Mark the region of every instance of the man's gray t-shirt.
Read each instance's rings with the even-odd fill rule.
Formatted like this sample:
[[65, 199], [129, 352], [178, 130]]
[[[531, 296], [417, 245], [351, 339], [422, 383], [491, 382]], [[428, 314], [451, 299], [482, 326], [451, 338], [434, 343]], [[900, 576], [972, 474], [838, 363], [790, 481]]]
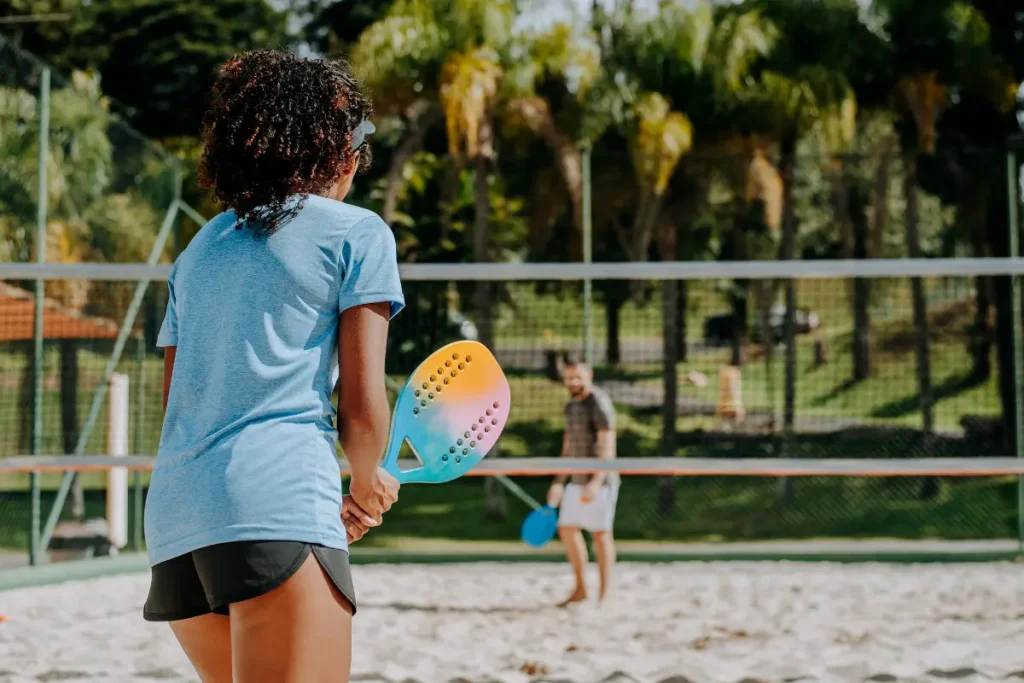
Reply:
[[[566, 446], [564, 457], [575, 458], [598, 458], [597, 445], [597, 432], [607, 430], [615, 431], [615, 410], [612, 401], [603, 390], [593, 387], [590, 393], [583, 399], [572, 399], [565, 408], [565, 428]], [[585, 485], [590, 481], [592, 474], [573, 474], [569, 481], [574, 484]], [[609, 473], [604, 482], [610, 484], [618, 483], [618, 473]]]

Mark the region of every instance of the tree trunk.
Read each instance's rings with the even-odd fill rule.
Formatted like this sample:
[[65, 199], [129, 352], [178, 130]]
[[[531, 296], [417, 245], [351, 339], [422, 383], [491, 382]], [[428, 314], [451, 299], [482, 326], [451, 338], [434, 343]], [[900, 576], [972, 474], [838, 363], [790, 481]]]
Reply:
[[679, 362], [685, 363], [688, 359], [687, 328], [688, 296], [688, 280], [678, 280], [677, 303], [676, 336], [676, 348]]
[[436, 107], [432, 107], [410, 119], [410, 133], [395, 152], [388, 173], [383, 206], [381, 214], [382, 219], [390, 225], [397, 210], [399, 195], [405, 184], [403, 180], [405, 166], [423, 147], [426, 135], [432, 126], [440, 121], [443, 116], [442, 110]]
[[[921, 278], [911, 278], [913, 318], [915, 330], [915, 348], [920, 410], [922, 415], [922, 432], [924, 451], [927, 455], [930, 451], [934, 426], [929, 344], [929, 329], [924, 284]], [[918, 187], [917, 174], [917, 158], [916, 151], [904, 153], [904, 178], [903, 188], [906, 205], [905, 217], [907, 250], [910, 258], [921, 258], [919, 230]], [[938, 492], [937, 480], [933, 477], [928, 477], [922, 482], [921, 497], [925, 499], [933, 498]]]
[[[870, 224], [858, 219], [853, 225], [854, 251], [853, 257], [857, 259], [882, 258], [884, 237], [888, 220], [888, 195], [894, 144], [890, 139], [883, 147], [872, 193], [872, 218]], [[873, 344], [870, 316], [870, 306], [873, 281], [869, 278], [854, 279], [853, 304], [854, 323], [853, 352], [853, 380], [860, 381], [869, 378], [874, 372], [872, 352]]]
[[[643, 190], [638, 205], [636, 215], [634, 219], [632, 233], [619, 235], [621, 245], [631, 261], [638, 262], [648, 261], [651, 246], [665, 196], [649, 190]], [[643, 293], [646, 282], [639, 280], [632, 280], [630, 283], [631, 293], [638, 301]]]
[[747, 309], [749, 288], [748, 281], [737, 280], [733, 284], [734, 290], [731, 296], [732, 315], [733, 319], [731, 330], [732, 334], [731, 345], [730, 364], [736, 367], [742, 367], [745, 363], [745, 352], [747, 337]]
[[[1013, 456], [1017, 450], [1015, 423], [1015, 371], [1022, 359], [1015, 357], [1013, 345], [1013, 326], [1022, 324], [1022, 320], [1015, 320], [1012, 309], [1013, 301], [1012, 278], [1008, 276], [993, 277], [994, 300], [996, 316], [996, 343], [997, 375], [1001, 404], [1003, 443], [1003, 455]], [[1007, 207], [1007, 188], [1006, 177], [1000, 174], [993, 190], [987, 213], [988, 236], [993, 256], [1006, 257], [1010, 255]]]
[[609, 365], [616, 366], [621, 362], [621, 309], [626, 300], [624, 286], [618, 282], [612, 281], [606, 286], [604, 300], [606, 311], [606, 361]]
[[[852, 303], [854, 330], [852, 344], [853, 378], [855, 382], [863, 381], [872, 375], [872, 344], [870, 318], [870, 305], [872, 280], [868, 278], [855, 278], [853, 282]], [[865, 259], [869, 257], [869, 239], [866, 218], [862, 212], [853, 223], [853, 249], [852, 258], [857, 259]]]
[[517, 113], [531, 130], [546, 142], [555, 154], [558, 170], [570, 200], [574, 235], [569, 244], [569, 259], [575, 262], [582, 258], [581, 247], [583, 203], [582, 153], [573, 140], [565, 136], [558, 128], [546, 100], [534, 97], [512, 100], [509, 104], [509, 108]]
[[[678, 379], [677, 375], [678, 295], [678, 282], [674, 280], [662, 281], [662, 317], [664, 396], [662, 411], [663, 424], [661, 450], [662, 457], [670, 458], [676, 456], [676, 431]], [[659, 481], [657, 507], [659, 514], [665, 515], [671, 513], [675, 507], [676, 477], [662, 477]], [[671, 259], [676, 252], [677, 238], [675, 226], [671, 225], [662, 229], [659, 242], [660, 252], [663, 259]]]
[[[794, 280], [785, 280], [785, 306], [783, 328], [783, 336], [785, 348], [784, 369], [783, 445], [782, 450], [783, 457], [790, 457], [795, 448], [796, 351], [795, 326], [796, 297]], [[783, 184], [783, 211], [780, 256], [781, 260], [794, 260], [796, 252], [796, 220], [793, 193], [795, 180], [796, 140], [783, 140], [781, 147], [781, 173]], [[781, 477], [779, 482], [780, 494], [784, 499], [791, 499], [793, 495], [792, 480], [788, 477]]]
[[970, 384], [981, 384], [988, 380], [991, 375], [991, 352], [993, 344], [992, 331], [989, 317], [992, 299], [992, 278], [981, 276], [975, 279], [976, 297], [975, 319], [972, 332], [971, 341], [972, 368], [970, 376]]
[[[993, 343], [992, 327], [990, 321], [993, 279], [989, 277], [976, 277], [975, 282], [976, 305], [974, 323], [969, 337], [972, 366], [970, 377], [971, 384], [979, 384], [988, 380], [991, 375], [991, 355]], [[965, 199], [958, 208], [958, 224], [970, 226], [974, 257], [983, 258], [991, 255], [987, 237], [988, 229], [985, 223], [984, 200], [979, 195], [986, 192], [985, 183], [970, 182], [967, 189], [971, 199]], [[992, 179], [996, 184], [999, 179]]]
[[[833, 199], [835, 218], [840, 232], [841, 254], [844, 259], [866, 259], [867, 240], [866, 229], [862, 215], [856, 221], [851, 213], [849, 187], [845, 160], [840, 159], [832, 177]], [[849, 284], [848, 292], [854, 323], [854, 331], [851, 346], [851, 357], [854, 382], [862, 381], [870, 377], [870, 334], [868, 312], [868, 295], [871, 281], [866, 278], [854, 278]]]
[[[73, 454], [77, 445], [79, 434], [77, 407], [78, 403], [78, 381], [79, 377], [78, 358], [78, 341], [73, 339], [62, 339], [59, 344], [60, 366], [60, 408], [64, 454]], [[80, 477], [75, 476], [71, 491], [71, 512], [72, 518], [79, 521], [85, 519], [85, 499]]]
[[[747, 333], [747, 305], [749, 289], [749, 282], [745, 280], [734, 280], [730, 299], [733, 319], [731, 327], [731, 348], [730, 365], [741, 368], [745, 361], [744, 352]], [[731, 260], [742, 261], [747, 256], [746, 241], [743, 218], [738, 215], [733, 222]]]

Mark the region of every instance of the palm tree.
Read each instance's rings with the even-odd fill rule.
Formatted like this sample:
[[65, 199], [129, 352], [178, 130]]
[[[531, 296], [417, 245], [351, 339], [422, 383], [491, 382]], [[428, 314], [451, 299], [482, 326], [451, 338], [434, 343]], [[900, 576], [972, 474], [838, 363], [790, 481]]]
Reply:
[[[707, 244], [696, 244], [693, 223], [699, 208], [706, 204], [712, 177], [700, 160], [690, 166], [693, 171], [678, 172], [685, 154], [711, 157], [740, 138], [735, 114], [743, 91], [749, 87], [749, 71], [756, 59], [766, 54], [775, 38], [774, 28], [756, 12], [714, 11], [710, 4], [667, 0], [661, 3], [657, 15], [645, 15], [630, 3], [620, 3], [598, 16], [604, 65], [625, 106], [617, 126], [625, 133], [632, 161], [635, 187], [634, 218], [628, 229], [620, 225], [619, 236], [623, 250], [630, 260], [647, 260], [655, 243], [660, 259], [694, 258], [707, 251]], [[677, 364], [685, 347], [685, 315], [688, 291], [684, 282], [661, 282], [664, 383], [662, 451], [665, 456], [675, 456]], [[666, 477], [659, 485], [659, 509], [666, 513], [674, 506], [675, 480]], [[702, 232], [705, 243], [712, 236]]]
[[[475, 262], [491, 261], [490, 216], [490, 180], [495, 166], [494, 113], [507, 61], [505, 54], [511, 40], [515, 8], [511, 0], [397, 0], [384, 17], [372, 24], [360, 35], [352, 54], [356, 70], [374, 93], [382, 113], [398, 113], [406, 123], [407, 135], [392, 161], [384, 207], [384, 220], [392, 219], [403, 180], [403, 170], [423, 144], [430, 129], [443, 118], [450, 160], [444, 189], [445, 205], [453, 207], [461, 171], [470, 169], [473, 178], [474, 218], [470, 232], [471, 255]], [[472, 301], [481, 342], [494, 346], [492, 285], [483, 281], [476, 283]], [[505, 508], [500, 486], [487, 480], [488, 508], [493, 515], [503, 516]]]
[[[896, 98], [901, 107], [912, 119], [917, 134], [914, 140], [905, 144], [902, 157], [904, 198], [906, 203], [905, 220], [907, 253], [910, 258], [922, 258], [919, 230], [918, 156], [935, 152], [936, 122], [949, 101], [946, 89], [939, 83], [935, 72], [907, 75], [897, 83]], [[929, 348], [929, 325], [923, 280], [915, 276], [911, 281], [913, 315], [916, 343], [915, 347], [920, 408], [922, 416], [922, 427], [926, 437], [934, 432], [934, 399], [931, 380], [931, 368]]]
[[[793, 193], [795, 181], [797, 141], [814, 126], [820, 126], [835, 146], [851, 140], [854, 132], [856, 106], [852, 90], [844, 75], [821, 66], [805, 66], [796, 68], [790, 75], [767, 70], [760, 75], [760, 87], [751, 100], [754, 110], [779, 143], [779, 170], [782, 181], [782, 231], [778, 257], [782, 260], [792, 260], [796, 258], [797, 230]], [[783, 327], [785, 350], [785, 370], [783, 424], [783, 453], [792, 452], [795, 420], [796, 376], [795, 315], [797, 304], [794, 282], [788, 279], [785, 283], [785, 309]], [[792, 496], [791, 481], [784, 477], [781, 481], [782, 492], [785, 497]]]
[[[490, 208], [488, 184], [495, 161], [493, 110], [504, 74], [504, 51], [509, 45], [515, 8], [510, 0], [398, 0], [383, 18], [369, 26], [361, 35], [353, 50], [353, 62], [369, 88], [377, 94], [376, 100], [383, 114], [399, 113], [407, 122], [408, 134], [392, 161], [383, 213], [386, 220], [391, 219], [402, 184], [402, 169], [422, 146], [431, 127], [444, 119], [451, 167], [449, 189], [454, 192], [459, 171], [470, 168], [474, 175], [475, 216], [470, 239], [474, 261], [490, 261], [488, 226]], [[489, 344], [494, 342], [487, 285], [481, 282], [475, 296], [481, 340]]]
[[[600, 108], [607, 104], [599, 97], [594, 97], [593, 89], [601, 73], [600, 52], [596, 37], [593, 33], [566, 23], [559, 23], [544, 31], [525, 33], [511, 50], [515, 57], [506, 74], [502, 108], [505, 122], [513, 127], [524, 127], [549, 147], [554, 155], [557, 171], [570, 204], [573, 234], [570, 240], [570, 259], [579, 259], [583, 217], [582, 148], [593, 145], [610, 123], [601, 113]], [[600, 118], [601, 122], [593, 126], [594, 118]], [[551, 102], [558, 102], [558, 110], [552, 107]]]

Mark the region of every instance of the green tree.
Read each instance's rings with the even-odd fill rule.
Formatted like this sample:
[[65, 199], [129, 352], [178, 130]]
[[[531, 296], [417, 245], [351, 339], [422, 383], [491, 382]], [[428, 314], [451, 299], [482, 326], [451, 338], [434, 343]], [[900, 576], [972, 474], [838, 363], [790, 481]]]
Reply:
[[288, 14], [274, 9], [266, 0], [221, 0], [214, 2], [199, 0], [108, 0], [84, 5], [78, 13], [67, 62], [79, 68], [94, 68], [102, 75], [105, 93], [124, 106], [131, 123], [147, 136], [158, 138], [199, 135], [200, 124], [219, 65], [239, 51], [264, 47], [278, 47], [291, 41], [287, 28]]
[[61, 67], [69, 65], [61, 59], [67, 54], [68, 46], [73, 34], [73, 26], [82, 6], [81, 0], [0, 0], [0, 33], [21, 48]]
[[[936, 153], [940, 118], [950, 106], [949, 89], [957, 86], [958, 60], [966, 50], [973, 52], [984, 47], [984, 40], [978, 40], [975, 32], [982, 29], [983, 20], [966, 4], [952, 0], [932, 3], [925, 9], [907, 0], [886, 0], [879, 5], [891, 43], [894, 82], [892, 97], [895, 113], [899, 116], [905, 204], [906, 250], [911, 259], [924, 256], [921, 246], [919, 200], [920, 186], [919, 169], [922, 158], [930, 157]], [[927, 442], [934, 430], [934, 395], [931, 378], [930, 335], [924, 284], [920, 278], [911, 278], [911, 284], [919, 399], [924, 437]], [[931, 496], [938, 490], [936, 480], [928, 480], [922, 495]]]

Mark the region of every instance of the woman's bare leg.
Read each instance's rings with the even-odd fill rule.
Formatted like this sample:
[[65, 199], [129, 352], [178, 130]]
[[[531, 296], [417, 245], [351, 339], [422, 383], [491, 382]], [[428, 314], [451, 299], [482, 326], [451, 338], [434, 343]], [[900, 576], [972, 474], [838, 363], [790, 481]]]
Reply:
[[234, 683], [348, 683], [350, 674], [352, 608], [323, 571], [312, 552], [297, 572], [280, 587], [264, 595], [230, 605], [231, 648]]
[[229, 617], [221, 615], [208, 614], [202, 616], [170, 623], [171, 629], [182, 647], [203, 683], [232, 683], [231, 638]]

